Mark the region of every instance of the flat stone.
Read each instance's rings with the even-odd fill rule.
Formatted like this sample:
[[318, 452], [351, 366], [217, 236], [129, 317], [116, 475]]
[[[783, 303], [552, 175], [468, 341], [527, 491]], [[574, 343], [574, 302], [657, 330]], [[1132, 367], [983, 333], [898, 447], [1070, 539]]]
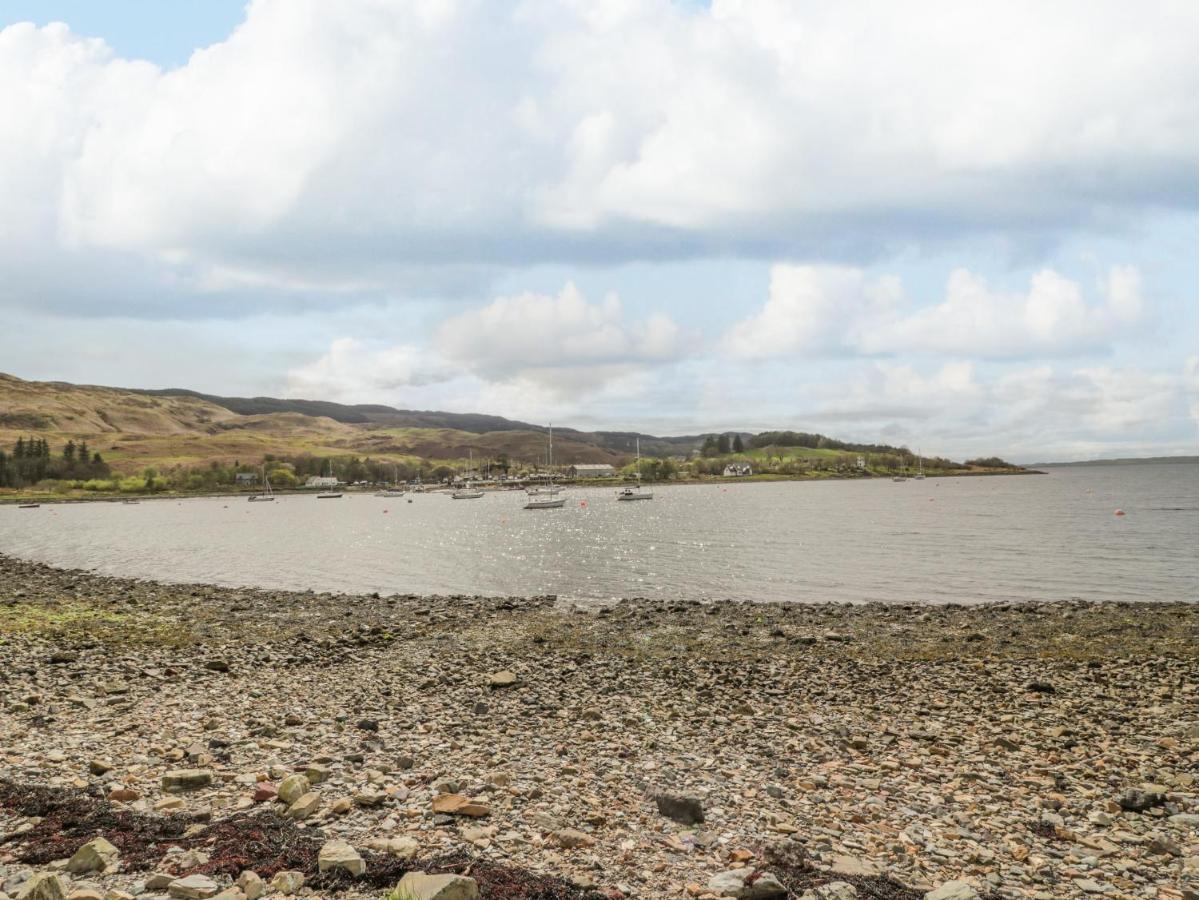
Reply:
[[488, 816], [491, 809], [485, 804], [472, 800], [462, 794], [441, 794], [432, 799], [432, 811], [441, 814], [465, 816], [477, 818]]
[[398, 884], [396, 889], [398, 894], [406, 900], [478, 900], [480, 895], [477, 883], [473, 878], [451, 874], [431, 875], [421, 872], [410, 872], [405, 874]]
[[502, 670], [491, 674], [488, 678], [488, 685], [493, 689], [505, 688], [514, 686], [519, 683], [519, 679], [516, 674], [508, 670]]
[[59, 875], [47, 872], [33, 874], [22, 886], [17, 894], [17, 900], [65, 900], [67, 894], [65, 885], [63, 880]]
[[681, 824], [699, 824], [704, 822], [704, 814], [701, 801], [696, 798], [667, 794], [658, 794], [654, 799], [660, 814]]
[[836, 881], [819, 886], [812, 892], [818, 900], [856, 900], [859, 896], [857, 889], [846, 882]]
[[319, 794], [315, 792], [309, 792], [304, 794], [288, 807], [285, 814], [288, 818], [299, 821], [308, 818], [317, 812], [321, 805], [321, 799]]
[[553, 839], [559, 846], [569, 849], [591, 846], [595, 843], [594, 839], [589, 835], [575, 829], [566, 828], [557, 831], [553, 833]]
[[198, 874], [194, 874], [172, 881], [168, 887], [169, 895], [180, 900], [201, 900], [215, 896], [220, 890], [219, 885], [209, 877]]
[[303, 873], [295, 870], [286, 870], [277, 873], [271, 880], [271, 886], [273, 890], [286, 896], [293, 895], [299, 891], [303, 885], [305, 879]]
[[83, 874], [93, 872], [102, 872], [118, 863], [119, 853], [116, 847], [102, 837], [98, 837], [83, 845], [75, 852], [67, 863], [66, 870], [72, 874]]
[[741, 900], [773, 900], [787, 897], [787, 890], [773, 874], [750, 868], [727, 870], [712, 876], [707, 886], [708, 891], [723, 897], [743, 898]]
[[326, 842], [321, 848], [318, 855], [318, 872], [343, 871], [355, 877], [363, 875], [366, 870], [365, 862], [355, 849], [348, 842], [337, 840]]
[[251, 870], [245, 870], [239, 876], [236, 883], [238, 887], [245, 896], [247, 900], [257, 900], [265, 893], [266, 886], [261, 877]]
[[830, 870], [836, 874], [857, 877], [864, 877], [877, 876], [882, 874], [882, 869], [872, 861], [862, 858], [845, 855], [834, 855]]
[[971, 885], [963, 881], [955, 880], [944, 883], [924, 895], [924, 900], [979, 900], [980, 895]]
[[161, 782], [162, 790], [169, 793], [180, 792], [200, 789], [211, 785], [213, 778], [212, 772], [208, 770], [198, 769], [190, 770], [175, 770], [167, 772], [162, 778]]
[[303, 774], [295, 774], [283, 779], [277, 789], [278, 796], [284, 803], [291, 804], [310, 791], [311, 784], [307, 776]]

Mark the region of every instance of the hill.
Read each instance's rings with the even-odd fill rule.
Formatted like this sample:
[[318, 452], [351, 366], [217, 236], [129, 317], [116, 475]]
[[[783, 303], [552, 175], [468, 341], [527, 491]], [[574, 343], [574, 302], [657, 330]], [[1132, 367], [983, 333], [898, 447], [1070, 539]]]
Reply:
[[[423, 476], [441, 480], [473, 454], [476, 463], [496, 463], [503, 471], [532, 469], [545, 461], [546, 428], [493, 415], [395, 409], [384, 405], [351, 405], [309, 400], [222, 397], [183, 389], [141, 390], [25, 380], [0, 373], [0, 452], [12, 451], [23, 437], [22, 462], [5, 477], [9, 486], [44, 480], [82, 485], [84, 481], [140, 476], [139, 484], [162, 475], [169, 484], [197, 488], [233, 483], [236, 471], [254, 471], [263, 460], [273, 460], [272, 479], [299, 479], [331, 469], [346, 480]], [[667, 478], [679, 471], [677, 458], [700, 454], [684, 466], [688, 477], [720, 476], [727, 462], [748, 463], [755, 477], [858, 477], [914, 471], [918, 462], [907, 448], [846, 442], [815, 433], [785, 431], [665, 437], [629, 432], [554, 428], [555, 464], [606, 463], [619, 467], [629, 463], [639, 440], [648, 477]], [[996, 457], [959, 463], [925, 456], [921, 463], [929, 473], [989, 473], [1013, 470]]]
[[[346, 405], [322, 401], [220, 397], [181, 389], [143, 390], [25, 380], [0, 373], [0, 446], [11, 446], [19, 437], [37, 436], [57, 446], [82, 439], [118, 472], [135, 472], [144, 468], [256, 461], [266, 455], [367, 456], [384, 461], [463, 460], [472, 452], [480, 459], [506, 456], [513, 460], [536, 463], [545, 457], [546, 428], [491, 415], [402, 410], [380, 405]], [[555, 459], [564, 463], [625, 463], [639, 434], [610, 432], [593, 433], [554, 428]], [[688, 453], [703, 437], [663, 438], [641, 434], [643, 453]]]

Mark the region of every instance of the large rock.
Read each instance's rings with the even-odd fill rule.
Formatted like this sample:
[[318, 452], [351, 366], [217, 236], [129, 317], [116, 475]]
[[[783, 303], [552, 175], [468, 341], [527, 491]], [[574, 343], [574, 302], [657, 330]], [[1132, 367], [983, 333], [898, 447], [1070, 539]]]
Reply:
[[661, 794], [654, 797], [660, 814], [672, 820], [685, 825], [699, 824], [704, 822], [704, 814], [701, 801], [696, 798], [667, 794]]
[[162, 790], [169, 793], [174, 793], [200, 789], [209, 786], [213, 779], [212, 772], [208, 770], [195, 769], [189, 770], [175, 770], [167, 772], [161, 779]]
[[723, 897], [741, 898], [741, 900], [770, 900], [787, 897], [787, 891], [773, 874], [748, 868], [725, 871], [712, 876], [707, 886], [709, 891]]
[[519, 683], [519, 677], [514, 673], [507, 670], [502, 670], [490, 675], [488, 679], [488, 685], [493, 689], [505, 688], [514, 686]]
[[66, 870], [72, 874], [81, 874], [93, 872], [103, 872], [118, 862], [119, 853], [116, 847], [102, 837], [97, 837], [82, 846], [75, 852], [67, 863]]
[[62, 878], [55, 874], [47, 872], [35, 874], [25, 881], [17, 895], [17, 900], [66, 900], [66, 888]]
[[844, 855], [834, 855], [831, 867], [833, 873], [846, 876], [861, 877], [868, 877], [882, 875], [881, 867], [868, 859]]
[[294, 774], [284, 779], [279, 785], [277, 791], [278, 797], [284, 802], [290, 805], [310, 790], [311, 784], [306, 775], [300, 774]]
[[397, 893], [406, 900], [476, 900], [480, 897], [478, 886], [475, 880], [471, 878], [452, 874], [431, 875], [421, 872], [409, 872], [403, 876], [397, 886]]
[[311, 791], [302, 795], [293, 803], [289, 807], [286, 812], [287, 817], [297, 821], [307, 819], [316, 813], [321, 805], [321, 799], [318, 793]]
[[924, 900], [979, 900], [980, 896], [976, 890], [968, 883], [954, 880], [943, 884], [924, 895]]
[[255, 872], [251, 870], [245, 870], [239, 876], [236, 883], [238, 887], [245, 896], [246, 900], [257, 900], [262, 896], [265, 891], [265, 884], [259, 875]]
[[287, 870], [276, 873], [271, 881], [271, 887], [276, 892], [288, 896], [296, 894], [303, 885], [305, 879], [303, 873], [295, 870]]
[[1151, 808], [1164, 805], [1165, 797], [1163, 793], [1142, 790], [1130, 789], [1123, 794], [1118, 802], [1122, 809], [1135, 812], [1145, 812]]
[[819, 886], [810, 893], [819, 900], [856, 900], [859, 896], [856, 888], [846, 882], [836, 881]]
[[213, 897], [220, 892], [219, 885], [209, 877], [198, 874], [194, 874], [172, 881], [168, 888], [168, 892], [170, 896], [179, 900], [202, 900]]
[[366, 870], [365, 862], [355, 849], [347, 842], [339, 840], [334, 840], [325, 843], [321, 848], [318, 855], [318, 872], [343, 871], [355, 877], [363, 875]]
[[488, 816], [490, 812], [490, 808], [482, 802], [473, 800], [461, 794], [440, 794], [432, 800], [432, 809], [434, 813], [464, 816], [478, 818]]

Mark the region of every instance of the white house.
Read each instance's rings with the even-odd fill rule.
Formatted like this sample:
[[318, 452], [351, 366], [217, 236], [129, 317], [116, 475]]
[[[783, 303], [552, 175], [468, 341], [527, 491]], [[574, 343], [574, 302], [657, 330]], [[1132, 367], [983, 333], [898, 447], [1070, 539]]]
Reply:
[[305, 481], [305, 486], [311, 488], [321, 488], [336, 487], [340, 483], [336, 477], [330, 476], [311, 476]]
[[569, 472], [570, 476], [576, 478], [607, 478], [614, 477], [616, 473], [614, 467], [609, 464], [577, 464], [570, 467]]
[[723, 474], [724, 477], [735, 477], [748, 476], [752, 475], [752, 471], [751, 466], [747, 463], [730, 463], [724, 467]]

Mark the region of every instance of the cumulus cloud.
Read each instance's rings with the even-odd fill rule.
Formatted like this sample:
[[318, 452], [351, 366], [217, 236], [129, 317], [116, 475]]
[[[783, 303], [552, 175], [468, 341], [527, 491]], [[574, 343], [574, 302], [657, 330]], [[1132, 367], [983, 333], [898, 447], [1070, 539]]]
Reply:
[[950, 275], [942, 302], [917, 307], [906, 297], [899, 279], [871, 277], [860, 269], [821, 265], [775, 265], [772, 270], [768, 299], [759, 313], [734, 325], [726, 336], [726, 347], [733, 355], [746, 358], [795, 354], [870, 355], [913, 353], [996, 359], [1069, 355], [1104, 350], [1117, 337], [1142, 324], [1145, 308], [1139, 272], [1133, 267], [1114, 267], [1099, 286], [1100, 302], [1087, 304], [1081, 284], [1049, 269], [1035, 273], [1026, 292], [995, 291], [981, 276], [960, 268]]
[[168, 268], [207, 269], [282, 284], [387, 282], [396, 267], [686, 257], [716, 249], [757, 255], [982, 231], [1060, 233], [1083, 224], [1172, 205], [1194, 210], [1199, 200], [1199, 63], [1189, 38], [1199, 27], [1199, 6], [1175, 3], [1148, 16], [1120, 2], [958, 4], [813, 5], [774, 0], [716, 0], [708, 7], [666, 1], [496, 4], [470, 0], [386, 3], [346, 0], [331, 11], [321, 0], [255, 0], [236, 32], [172, 70], [120, 58], [100, 41], [54, 26], [13, 25], [0, 32], [0, 78], [7, 87], [0, 125], [0, 228], [15, 259], [25, 244], [141, 254]]
[[464, 391], [481, 405], [475, 409], [526, 409], [531, 400], [545, 408], [547, 398], [578, 397], [598, 398], [606, 393], [632, 396], [643, 386], [647, 371], [680, 358], [688, 340], [671, 318], [656, 312], [640, 320], [628, 320], [619, 297], [613, 293], [592, 304], [571, 282], [556, 295], [529, 293], [499, 297], [485, 306], [471, 309], [443, 321], [427, 347], [410, 343], [391, 346], [341, 336], [318, 359], [289, 371], [287, 387], [288, 396], [345, 399], [367, 402], [370, 398], [412, 396], [417, 388], [455, 382], [454, 388], [438, 389], [438, 395], [461, 399]]
[[451, 380], [455, 373], [443, 360], [415, 345], [379, 346], [348, 337], [334, 339], [327, 352], [312, 362], [289, 370], [285, 396], [306, 399], [320, 399], [351, 403], [380, 402], [380, 397], [393, 396], [406, 388], [418, 388]]
[[798, 417], [832, 433], [887, 438], [935, 453], [967, 455], [1003, 453], [1020, 460], [1073, 459], [1123, 452], [1131, 455], [1178, 451], [1193, 443], [1192, 430], [1183, 427], [1187, 386], [1183, 373], [1149, 370], [1133, 366], [1065, 367], [1045, 363], [983, 372], [970, 363], [949, 363], [929, 370], [881, 361], [859, 363], [837, 383], [810, 394], [810, 401]]
[[685, 343], [679, 327], [669, 317], [657, 312], [640, 321], [627, 321], [618, 295], [609, 294], [597, 303], [590, 303], [573, 283], [569, 283], [555, 296], [533, 293], [498, 298], [486, 306], [450, 318], [439, 328], [434, 342], [445, 356], [480, 374], [495, 376], [520, 371], [545, 371], [552, 382], [560, 382], [563, 370], [590, 368], [597, 366], [621, 367], [646, 363], [659, 363], [679, 356]]

